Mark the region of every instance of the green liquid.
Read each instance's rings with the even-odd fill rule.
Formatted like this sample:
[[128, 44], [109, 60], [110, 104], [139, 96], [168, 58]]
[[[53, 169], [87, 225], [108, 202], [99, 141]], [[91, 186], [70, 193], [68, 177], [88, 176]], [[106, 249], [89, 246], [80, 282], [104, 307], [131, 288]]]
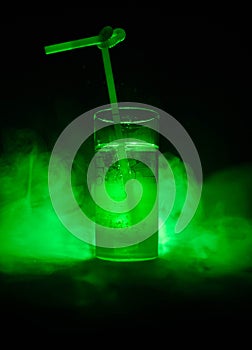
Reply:
[[[128, 170], [130, 170], [129, 178], [137, 179], [141, 184], [143, 190], [141, 200], [137, 206], [127, 212], [121, 213], [116, 213], [118, 206], [120, 206], [120, 201], [124, 199], [125, 191], [124, 183], [120, 169], [120, 164], [117, 160], [117, 149], [120, 145], [115, 145], [112, 147], [99, 149], [99, 156], [97, 160], [96, 175], [96, 181], [94, 185], [94, 190], [97, 194], [101, 194], [101, 187], [105, 183], [106, 189], [112, 199], [119, 202], [116, 206], [113, 211], [104, 211], [104, 209], [98, 206], [96, 208], [96, 221], [99, 225], [116, 228], [128, 228], [147, 217], [154, 206], [157, 194], [157, 185], [156, 181], [158, 168], [158, 151], [157, 146], [150, 144], [145, 144], [140, 143], [126, 143], [125, 148], [127, 158]], [[116, 243], [111, 242], [111, 248], [99, 246], [100, 237], [103, 235], [103, 230], [96, 226], [96, 257], [101, 259], [117, 261], [134, 261], [151, 260], [158, 257], [158, 231], [142, 241], [136, 244], [124, 247], [117, 247]], [[155, 227], [158, 227], [158, 214], [157, 209], [154, 217], [155, 223]]]

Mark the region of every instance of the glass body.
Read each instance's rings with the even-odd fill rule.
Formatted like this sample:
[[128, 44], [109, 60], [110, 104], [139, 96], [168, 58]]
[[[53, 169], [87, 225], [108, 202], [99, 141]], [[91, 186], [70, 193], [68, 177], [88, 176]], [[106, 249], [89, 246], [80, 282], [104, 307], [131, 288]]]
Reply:
[[[153, 208], [155, 202], [158, 194], [157, 188], [158, 170], [158, 134], [157, 130], [159, 117], [156, 111], [149, 109], [134, 107], [117, 107], [116, 111], [111, 108], [100, 110], [94, 115], [94, 142], [96, 159], [94, 176], [92, 186], [92, 193], [100, 197], [100, 204], [102, 204], [102, 190], [105, 186], [107, 192], [116, 205], [109, 208], [113, 210], [105, 210], [99, 205], [95, 205], [95, 237], [96, 241], [95, 254], [97, 258], [116, 261], [137, 261], [154, 259], [158, 257], [158, 207], [156, 206], [152, 216], [153, 226], [157, 228], [154, 233], [140, 241], [126, 246], [119, 246], [115, 239], [111, 239], [108, 246], [100, 245], [104, 233], [102, 226], [125, 229], [124, 235], [127, 235], [127, 228], [131, 227], [140, 222], [143, 222]], [[129, 202], [129, 210], [120, 213], [120, 202], [126, 199], [125, 184], [132, 179], [138, 180], [142, 187], [141, 199], [136, 206], [132, 208]], [[133, 201], [134, 195], [139, 196], [139, 192], [134, 194], [134, 186], [131, 188]], [[137, 228], [136, 231], [136, 237], [140, 233]], [[142, 231], [145, 225], [141, 225]]]

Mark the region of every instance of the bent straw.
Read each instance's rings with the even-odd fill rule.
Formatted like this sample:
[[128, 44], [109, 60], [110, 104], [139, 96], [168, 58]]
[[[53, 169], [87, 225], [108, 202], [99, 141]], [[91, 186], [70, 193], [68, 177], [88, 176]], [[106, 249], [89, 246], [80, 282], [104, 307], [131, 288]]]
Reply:
[[46, 55], [47, 54], [51, 54], [64, 51], [71, 50], [75, 49], [80, 48], [101, 44], [100, 37], [101, 36], [93, 36], [93, 37], [76, 40], [47, 46], [44, 47]]
[[[117, 139], [122, 139], [122, 132], [120, 124], [120, 118], [115, 87], [112, 70], [110, 58], [109, 51], [108, 49], [114, 46], [125, 39], [125, 31], [120, 28], [113, 29], [109, 26], [103, 28], [98, 36], [91, 37], [57, 44], [49, 45], [44, 47], [46, 54], [51, 54], [75, 49], [80, 48], [91, 46], [98, 46], [102, 50], [102, 54], [106, 78], [112, 112], [113, 119], [114, 121], [115, 131]], [[123, 145], [120, 142], [118, 149], [118, 155], [120, 167], [122, 173], [124, 184], [128, 176], [130, 173], [130, 169], [128, 164], [126, 152]]]
[[[112, 116], [115, 124], [114, 124], [116, 136], [116, 139], [122, 139], [123, 137], [120, 122], [119, 108], [118, 108], [116, 92], [113, 76], [110, 58], [109, 51], [108, 47], [101, 48], [102, 52], [102, 56], [104, 65], [105, 73], [107, 84], [109, 95], [110, 102], [112, 110]], [[118, 156], [120, 167], [121, 173], [122, 171], [123, 180], [125, 183], [130, 173], [130, 168], [128, 163], [127, 156], [125, 149], [122, 143], [119, 143], [118, 150]]]
[[102, 47], [104, 43], [106, 43], [106, 47], [110, 48], [114, 46], [118, 43], [124, 40], [125, 36], [125, 32], [124, 30], [119, 28], [114, 30], [114, 32], [111, 27], [104, 27], [104, 32], [108, 28], [110, 28], [111, 30], [109, 37], [104, 37], [106, 36], [100, 34], [97, 36], [65, 42], [46, 46], [44, 48], [46, 54], [52, 54], [56, 53], [75, 49], [80, 48], [92, 46], [97, 46]]

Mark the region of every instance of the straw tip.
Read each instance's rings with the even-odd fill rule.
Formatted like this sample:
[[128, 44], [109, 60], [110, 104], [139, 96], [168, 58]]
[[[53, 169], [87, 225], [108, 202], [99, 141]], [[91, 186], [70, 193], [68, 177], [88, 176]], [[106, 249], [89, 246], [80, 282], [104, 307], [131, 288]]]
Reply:
[[[124, 30], [120, 28], [117, 28], [113, 30], [111, 35], [111, 27], [104, 27], [100, 33], [101, 43], [97, 46], [101, 49], [106, 48], [110, 48], [114, 46], [125, 39], [126, 34]], [[102, 38], [107, 38], [104, 40], [102, 40]]]
[[106, 41], [110, 39], [113, 33], [113, 28], [110, 26], [106, 26], [100, 31], [99, 35], [100, 39], [102, 42]]

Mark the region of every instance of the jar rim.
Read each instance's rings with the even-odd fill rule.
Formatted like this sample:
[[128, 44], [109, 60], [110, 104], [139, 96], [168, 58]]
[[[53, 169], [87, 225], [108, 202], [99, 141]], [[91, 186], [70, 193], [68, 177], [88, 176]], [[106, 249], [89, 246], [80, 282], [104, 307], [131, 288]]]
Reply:
[[[113, 107], [105, 108], [97, 111], [94, 115], [94, 120], [98, 120], [105, 123], [112, 124], [118, 123], [127, 124], [131, 123], [138, 124], [147, 123], [159, 119], [159, 113], [153, 109], [140, 107], [133, 107], [127, 106], [125, 107], [119, 106], [114, 108], [113, 112]], [[119, 119], [119, 121], [117, 121], [114, 116]], [[117, 111], [119, 111], [119, 117], [118, 115]]]

